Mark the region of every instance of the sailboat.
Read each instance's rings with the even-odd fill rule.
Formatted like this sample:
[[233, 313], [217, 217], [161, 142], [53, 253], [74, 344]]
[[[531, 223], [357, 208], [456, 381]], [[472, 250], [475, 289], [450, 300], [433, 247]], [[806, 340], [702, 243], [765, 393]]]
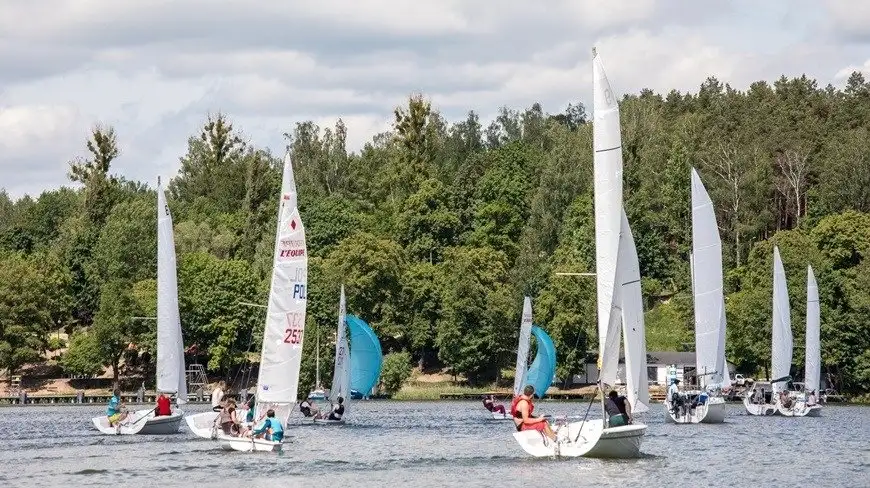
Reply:
[[808, 266], [807, 281], [807, 302], [804, 392], [790, 390], [789, 394], [793, 404], [788, 408], [780, 403], [777, 404], [777, 411], [780, 415], [792, 417], [801, 417], [808, 416], [815, 417], [820, 416], [822, 407], [818, 403], [808, 404], [808, 392], [814, 392], [817, 399], [820, 379], [820, 310], [817, 283], [811, 266]]
[[327, 400], [327, 392], [322, 388], [320, 372], [320, 340], [319, 326], [316, 330], [315, 361], [316, 361], [315, 368], [315, 388], [307, 396], [308, 401], [323, 401]]
[[726, 409], [721, 390], [728, 383], [727, 365], [725, 358], [725, 319], [721, 243], [712, 202], [696, 170], [692, 167], [691, 174], [692, 223], [692, 251], [690, 260], [695, 320], [696, 366], [701, 390], [682, 391], [687, 404], [691, 404], [704, 392], [708, 394], [706, 402], [693, 408], [675, 408], [670, 397], [664, 400], [666, 421], [682, 424], [695, 423], [724, 423]]
[[744, 398], [744, 405], [749, 415], [775, 415], [779, 409], [778, 393], [786, 389], [784, 383], [790, 380], [790, 373], [793, 343], [790, 318], [790, 308], [785, 273], [778, 247], [774, 246], [773, 286], [772, 301], [772, 347], [771, 351], [772, 375], [774, 379], [770, 382], [756, 382]]
[[[513, 392], [514, 397], [521, 395], [525, 385], [532, 385], [536, 391], [535, 396], [542, 398], [552, 383], [555, 373], [557, 357], [555, 347], [551, 338], [542, 328], [532, 323], [532, 311], [530, 297], [525, 297], [523, 307], [517, 353]], [[488, 412], [493, 420], [512, 420], [510, 412], [506, 410], [502, 413], [496, 411]], [[534, 335], [537, 345], [537, 350], [532, 363], [528, 364], [530, 340]]]
[[[304, 227], [299, 215], [295, 182], [289, 158], [285, 158], [283, 170], [282, 185], [267, 314], [263, 337], [255, 407], [255, 423], [259, 422], [268, 410], [274, 410], [276, 419], [286, 428], [288, 418], [296, 403], [304, 335], [307, 301], [306, 295], [308, 262]], [[272, 451], [281, 450], [282, 443], [265, 439], [229, 436], [218, 432], [217, 439], [222, 449], [241, 451]]]
[[337, 331], [335, 357], [333, 379], [328, 398], [333, 405], [337, 405], [339, 398], [342, 398], [342, 403], [344, 406], [344, 413], [341, 420], [331, 420], [327, 418], [319, 419], [315, 417], [314, 422], [318, 424], [343, 424], [345, 421], [345, 416], [349, 414], [350, 408], [350, 353], [346, 330], [347, 326], [346, 321], [346, 311], [344, 286], [342, 284], [340, 296], [339, 313]]
[[[172, 219], [161, 183], [158, 176], [157, 196], [158, 269], [157, 274], [157, 351], [156, 380], [157, 392], [175, 396], [177, 406], [187, 403], [186, 369], [177, 293], [176, 260]], [[105, 416], [91, 419], [98, 430], [105, 434], [154, 434], [161, 435], [177, 433], [184, 413], [181, 409], [175, 409], [170, 416], [155, 416], [155, 409], [143, 409], [130, 414], [126, 420], [117, 426], [110, 426]]]
[[[620, 344], [620, 321], [632, 320], [634, 326], [642, 318], [642, 312], [636, 313], [640, 304], [635, 295], [635, 267], [639, 269], [632, 233], [622, 207], [622, 160], [619, 109], [597, 52], [593, 48], [593, 72], [594, 120], [593, 129], [597, 303], [599, 342], [599, 385], [602, 395], [602, 410], [605, 388], [616, 383]], [[583, 420], [558, 427], [556, 442], [535, 431], [515, 432], [515, 437], [526, 452], [537, 457], [637, 457], [647, 426], [640, 423], [611, 427], [607, 418]], [[636, 334], [630, 334], [626, 339], [626, 357], [631, 356], [627, 373], [637, 394], [642, 391], [636, 365], [645, 360], [645, 350], [642, 358], [636, 356], [641, 347], [631, 341], [636, 340]], [[623, 309], [627, 306], [631, 311], [627, 317]]]

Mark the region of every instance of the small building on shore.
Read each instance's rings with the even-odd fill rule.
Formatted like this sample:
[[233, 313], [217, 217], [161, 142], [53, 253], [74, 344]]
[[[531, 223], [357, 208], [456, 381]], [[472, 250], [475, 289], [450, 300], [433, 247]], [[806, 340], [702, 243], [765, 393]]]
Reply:
[[[649, 385], [656, 385], [667, 386], [667, 375], [668, 367], [675, 366], [677, 378], [687, 384], [695, 383], [696, 360], [694, 351], [647, 351], [647, 372]], [[598, 378], [597, 351], [588, 351], [585, 369], [581, 374], [574, 375], [573, 380], [574, 385], [585, 385], [597, 383]], [[617, 384], [625, 384], [625, 367], [624, 354], [620, 354], [619, 367], [617, 374]], [[735, 366], [728, 362], [729, 376], [733, 378]]]

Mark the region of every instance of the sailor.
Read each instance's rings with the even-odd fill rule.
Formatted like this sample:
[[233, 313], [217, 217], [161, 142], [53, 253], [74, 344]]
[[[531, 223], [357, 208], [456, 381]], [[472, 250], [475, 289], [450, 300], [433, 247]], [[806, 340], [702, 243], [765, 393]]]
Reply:
[[304, 399], [300, 404], [299, 408], [302, 414], [307, 418], [312, 417], [316, 417], [319, 413], [317, 408], [310, 403], [308, 399]]
[[683, 411], [685, 406], [684, 397], [680, 394], [678, 386], [681, 380], [674, 378], [671, 383], [668, 389], [668, 398], [670, 399], [672, 406], [672, 412], [676, 415], [678, 411]]
[[614, 427], [629, 424], [631, 423], [631, 407], [626, 397], [618, 395], [617, 392], [612, 390], [609, 394], [607, 399], [605, 402], [605, 410], [609, 417], [609, 423], [610, 427]]
[[109, 401], [106, 412], [108, 419], [109, 425], [113, 426], [118, 424], [127, 418], [128, 414], [120, 399], [120, 390], [116, 387], [113, 391], [113, 395]]
[[155, 416], [167, 416], [171, 415], [171, 407], [169, 398], [165, 394], [161, 392], [156, 400]]
[[494, 403], [494, 399], [493, 395], [485, 395], [483, 399], [483, 404], [485, 408], [489, 411], [494, 413], [497, 412], [503, 415], [505, 414], [505, 409], [503, 405]]
[[343, 397], [339, 396], [337, 399], [337, 405], [334, 405], [328, 417], [328, 420], [337, 421], [341, 420], [345, 410], [343, 403]]
[[264, 438], [269, 441], [280, 442], [283, 438], [283, 428], [280, 422], [276, 419], [274, 410], [269, 409], [266, 414], [266, 419], [262, 426], [253, 432], [253, 436], [260, 438]]
[[511, 407], [511, 412], [517, 431], [533, 430], [537, 430], [551, 439], [556, 441], [556, 435], [545, 418], [533, 416], [534, 405], [532, 399], [535, 391], [533, 385], [526, 385], [522, 394], [513, 399]]
[[211, 398], [212, 410], [216, 412], [221, 412], [222, 408], [220, 404], [223, 399], [224, 395], [224, 390], [226, 387], [225, 381], [221, 380], [211, 394]]

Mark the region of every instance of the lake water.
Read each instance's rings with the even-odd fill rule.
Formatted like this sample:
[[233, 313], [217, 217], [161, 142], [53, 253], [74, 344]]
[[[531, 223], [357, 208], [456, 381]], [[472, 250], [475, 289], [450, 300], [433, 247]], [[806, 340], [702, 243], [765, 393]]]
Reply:
[[[730, 405], [725, 425], [665, 425], [661, 405], [654, 405], [642, 420], [649, 425], [642, 447], [643, 458], [630, 460], [538, 459], [527, 456], [512, 437], [513, 423], [485, 420], [485, 412], [478, 402], [406, 402], [368, 401], [353, 404], [352, 426], [290, 426], [283, 454], [224, 452], [213, 441], [193, 437], [184, 423], [179, 434], [172, 436], [105, 436], [93, 429], [89, 418], [103, 414], [104, 406], [10, 407], [0, 409], [0, 440], [0, 486], [37, 488], [58, 486], [215, 487], [363, 487], [528, 486], [532, 487], [571, 486], [673, 487], [682, 486], [870, 486], [870, 408], [828, 405], [820, 418], [753, 417], [744, 414], [742, 405]], [[586, 403], [542, 402], [535, 411], [557, 415], [583, 415]], [[189, 407], [190, 412], [205, 411], [208, 407], [198, 405]]]

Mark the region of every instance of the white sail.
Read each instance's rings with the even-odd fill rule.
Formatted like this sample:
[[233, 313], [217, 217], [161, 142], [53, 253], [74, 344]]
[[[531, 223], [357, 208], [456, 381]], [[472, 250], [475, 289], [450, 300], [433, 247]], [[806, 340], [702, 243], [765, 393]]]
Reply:
[[808, 392], [813, 390], [818, 397], [821, 371], [820, 344], [820, 306], [818, 294], [818, 288], [812, 267], [808, 265], [807, 278], [807, 304], [805, 357], [805, 390]]
[[[772, 332], [772, 379], [775, 380], [789, 375], [792, 361], [793, 342], [790, 318], [790, 307], [785, 274], [778, 247], [774, 246], [774, 263], [772, 305], [773, 309]], [[773, 384], [773, 391], [778, 392], [786, 389], [785, 384], [780, 382]]]
[[307, 301], [306, 295], [307, 281], [307, 251], [304, 228], [296, 206], [296, 190], [289, 156], [284, 161], [280, 207], [271, 281], [258, 380], [257, 409], [258, 418], [269, 408], [276, 409], [276, 417], [286, 420], [296, 400], [303, 344]]
[[622, 320], [624, 337], [627, 396], [632, 408], [632, 412], [639, 413], [648, 411], [649, 397], [648, 377], [646, 355], [645, 328], [643, 309], [639, 262], [633, 236], [624, 210], [621, 217], [622, 234], [619, 251], [618, 263], [620, 282], [622, 286]]
[[330, 401], [337, 404], [338, 398], [342, 396], [345, 409], [344, 416], [349, 413], [350, 403], [350, 364], [349, 349], [346, 328], [347, 330], [346, 317], [346, 305], [344, 289], [342, 284], [341, 289], [339, 309], [334, 368], [333, 379], [329, 397]]
[[[526, 296], [524, 299], [520, 331], [518, 344], [514, 386], [514, 395], [517, 396], [521, 394], [525, 385], [525, 378], [527, 371], [527, 366], [530, 343], [530, 339], [532, 324], [532, 310], [530, 297]], [[544, 392], [536, 392], [537, 395], [543, 396]]]
[[701, 385], [722, 384], [725, 377], [725, 365], [724, 336], [725, 332], [723, 282], [721, 243], [713, 204], [696, 170], [692, 167], [691, 174], [693, 295], [694, 300], [696, 365]]
[[620, 287], [617, 287], [617, 259], [620, 235], [622, 206], [622, 176], [623, 168], [618, 105], [597, 52], [593, 50], [593, 88], [594, 110], [593, 136], [595, 237], [596, 261], [597, 311], [599, 342], [599, 377], [604, 385], [615, 385], [617, 374], [620, 336], [619, 321]]
[[182, 404], [187, 401], [186, 372], [184, 357], [184, 351], [178, 304], [176, 265], [176, 258], [172, 217], [165, 198], [163, 187], [158, 177], [157, 195], [158, 268], [157, 273], [157, 391], [176, 395], [177, 403]]

